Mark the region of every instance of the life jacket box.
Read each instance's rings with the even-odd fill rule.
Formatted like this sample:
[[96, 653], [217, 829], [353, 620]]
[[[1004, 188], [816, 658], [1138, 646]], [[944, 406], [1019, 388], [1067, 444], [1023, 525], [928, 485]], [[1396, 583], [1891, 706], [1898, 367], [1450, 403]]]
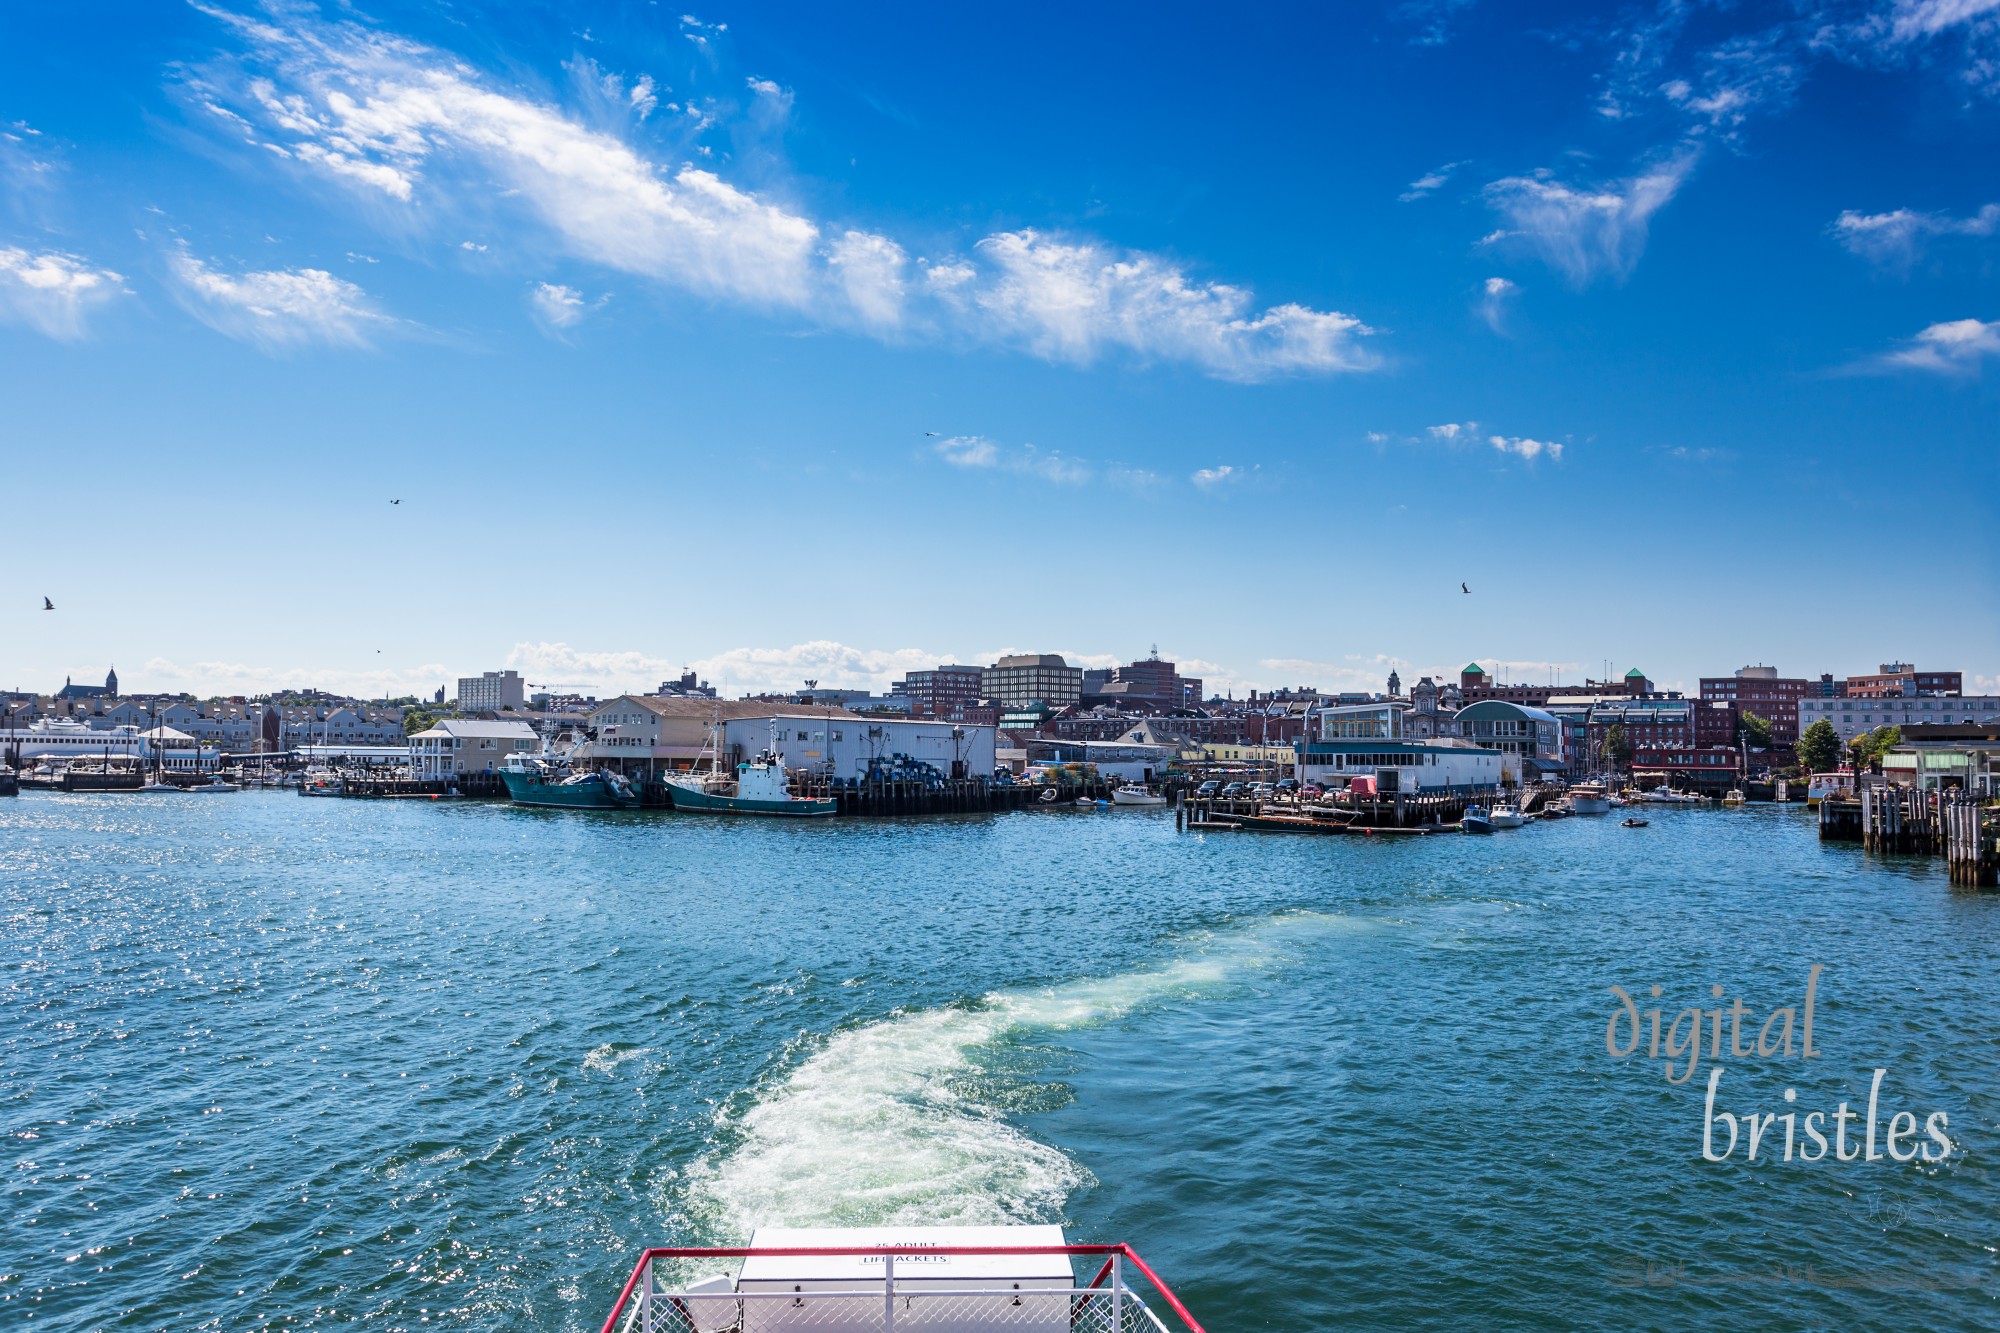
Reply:
[[[752, 1233], [750, 1247], [909, 1247], [894, 1255], [895, 1303], [894, 1326], [901, 1333], [1010, 1333], [1019, 1330], [1070, 1333], [1070, 1290], [1079, 1285], [1066, 1254], [947, 1254], [936, 1251], [954, 1247], [1060, 1246], [1066, 1243], [1059, 1225], [1019, 1226], [824, 1228], [761, 1228]], [[843, 1254], [818, 1256], [747, 1256], [737, 1280], [737, 1292], [790, 1294], [791, 1299], [764, 1298], [743, 1300], [743, 1333], [827, 1328], [878, 1329], [884, 1327], [884, 1255]], [[926, 1294], [978, 1287], [977, 1295]]]

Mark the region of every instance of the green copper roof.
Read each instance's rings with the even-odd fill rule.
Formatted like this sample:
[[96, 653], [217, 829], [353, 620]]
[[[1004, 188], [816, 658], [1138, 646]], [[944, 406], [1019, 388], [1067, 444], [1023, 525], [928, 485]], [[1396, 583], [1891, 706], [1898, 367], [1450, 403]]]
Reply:
[[1645, 679], [1645, 673], [1636, 667], [1628, 670], [1625, 674], [1626, 679], [1638, 678]]
[[1461, 674], [1474, 674], [1483, 676], [1488, 674], [1476, 661], [1467, 666]]

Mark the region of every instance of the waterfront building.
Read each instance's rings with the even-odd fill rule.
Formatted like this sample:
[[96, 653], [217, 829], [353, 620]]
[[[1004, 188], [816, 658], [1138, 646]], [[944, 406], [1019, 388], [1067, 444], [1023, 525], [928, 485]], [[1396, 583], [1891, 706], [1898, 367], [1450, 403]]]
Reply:
[[510, 669], [498, 672], [488, 671], [476, 677], [458, 678], [458, 709], [465, 713], [494, 712], [523, 709], [526, 704], [523, 681], [516, 671]]
[[[1698, 746], [1732, 746], [1736, 742], [1740, 716], [1738, 705], [1731, 699], [1705, 698], [1692, 702], [1693, 720], [1693, 739]], [[1775, 740], [1777, 728], [1774, 722], [1773, 731]]]
[[1859, 699], [1874, 699], [1920, 697], [1942, 698], [1962, 696], [1962, 672], [1920, 672], [1910, 663], [1896, 662], [1881, 664], [1875, 675], [1849, 676], [1845, 683], [1844, 695]]
[[1968, 726], [1918, 725], [1905, 732], [1903, 741], [1882, 757], [1883, 774], [1892, 782], [1925, 791], [1955, 789], [1987, 797], [2000, 796], [2000, 725]]
[[1796, 743], [1799, 730], [1799, 705], [1809, 692], [1809, 682], [1802, 678], [1780, 678], [1775, 667], [1759, 665], [1741, 667], [1730, 677], [1705, 677], [1700, 679], [1700, 699], [1733, 704], [1737, 713], [1751, 713], [1771, 723], [1773, 745], [1789, 747]]
[[1003, 712], [1023, 710], [1038, 703], [1058, 710], [1078, 703], [1081, 697], [1083, 669], [1069, 666], [1063, 657], [1055, 654], [1018, 654], [1001, 657], [998, 662], [982, 671], [981, 697], [992, 700]]
[[511, 754], [537, 751], [540, 743], [533, 728], [523, 721], [486, 721], [466, 719], [446, 719], [408, 738], [408, 755], [413, 775], [420, 780], [435, 780], [464, 774], [497, 772]]
[[767, 749], [775, 749], [788, 769], [845, 781], [866, 779], [871, 772], [887, 777], [896, 771], [911, 772], [926, 764], [943, 778], [991, 777], [996, 765], [997, 728], [933, 719], [866, 717], [838, 710], [773, 710], [732, 718], [723, 724], [724, 767], [751, 759]]
[[1882, 726], [1991, 725], [2000, 722], [2000, 696], [1957, 696], [1928, 697], [1906, 696], [1822, 698], [1804, 700], [1801, 705], [1801, 725], [1805, 728], [1822, 719], [1831, 722], [1843, 742]]
[[1502, 756], [1500, 772], [1502, 782], [1527, 783], [1564, 771], [1568, 766], [1565, 730], [1560, 719], [1547, 710], [1500, 699], [1488, 699], [1472, 702], [1458, 712], [1455, 719], [1461, 738]]
[[[1411, 739], [1432, 739], [1458, 736], [1460, 732], [1457, 719], [1459, 709], [1444, 702], [1443, 692], [1430, 676], [1425, 675], [1411, 688], [1409, 709], [1403, 719], [1404, 734]], [[1397, 682], [1392, 672], [1392, 687]]]
[[1491, 795], [1501, 783], [1502, 754], [1459, 739], [1420, 740], [1358, 739], [1300, 741], [1296, 748], [1295, 773], [1302, 780], [1331, 789], [1348, 787], [1358, 778], [1368, 778], [1382, 793]]
[[1201, 747], [1203, 758], [1209, 763], [1234, 767], [1252, 767], [1262, 770], [1271, 770], [1283, 775], [1295, 772], [1298, 756], [1296, 746], [1239, 744], [1235, 743], [1208, 743]]
[[1653, 746], [1636, 751], [1631, 762], [1631, 772], [1635, 786], [1648, 789], [1661, 785], [1679, 788], [1704, 788], [1716, 794], [1739, 785], [1743, 777], [1741, 751], [1734, 747], [1674, 746]]

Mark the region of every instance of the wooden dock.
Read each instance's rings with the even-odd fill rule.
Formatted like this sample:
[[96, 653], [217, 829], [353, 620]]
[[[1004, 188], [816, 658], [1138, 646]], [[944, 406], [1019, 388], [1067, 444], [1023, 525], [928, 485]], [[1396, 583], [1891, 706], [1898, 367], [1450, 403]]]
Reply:
[[[1489, 803], [1493, 798], [1469, 794], [1394, 794], [1356, 799], [1351, 806], [1337, 807], [1344, 814], [1351, 810], [1355, 818], [1348, 822], [1324, 821], [1329, 827], [1294, 825], [1286, 821], [1289, 816], [1305, 817], [1310, 811], [1309, 804], [1286, 798], [1255, 798], [1183, 797], [1176, 809], [1177, 827], [1187, 831], [1228, 830], [1275, 831], [1293, 826], [1311, 832], [1385, 833], [1446, 831], [1457, 828], [1468, 805]], [[1268, 812], [1276, 816], [1275, 822], [1261, 818]]]

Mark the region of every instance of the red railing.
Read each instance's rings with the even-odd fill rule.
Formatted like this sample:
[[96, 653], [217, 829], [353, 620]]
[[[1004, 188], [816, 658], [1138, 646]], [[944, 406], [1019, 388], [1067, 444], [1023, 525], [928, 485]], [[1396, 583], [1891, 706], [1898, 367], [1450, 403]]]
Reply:
[[1128, 1244], [1107, 1245], [1017, 1246], [964, 1246], [708, 1247], [651, 1247], [643, 1251], [600, 1333], [616, 1333], [616, 1326], [651, 1264], [659, 1259], [704, 1259], [743, 1258], [752, 1256], [797, 1257], [944, 1255], [1054, 1255], [1104, 1257], [1105, 1263], [1089, 1286], [1095, 1289], [1109, 1273], [1114, 1258], [1121, 1257], [1134, 1264], [1191, 1333], [1206, 1332], [1153, 1269]]

